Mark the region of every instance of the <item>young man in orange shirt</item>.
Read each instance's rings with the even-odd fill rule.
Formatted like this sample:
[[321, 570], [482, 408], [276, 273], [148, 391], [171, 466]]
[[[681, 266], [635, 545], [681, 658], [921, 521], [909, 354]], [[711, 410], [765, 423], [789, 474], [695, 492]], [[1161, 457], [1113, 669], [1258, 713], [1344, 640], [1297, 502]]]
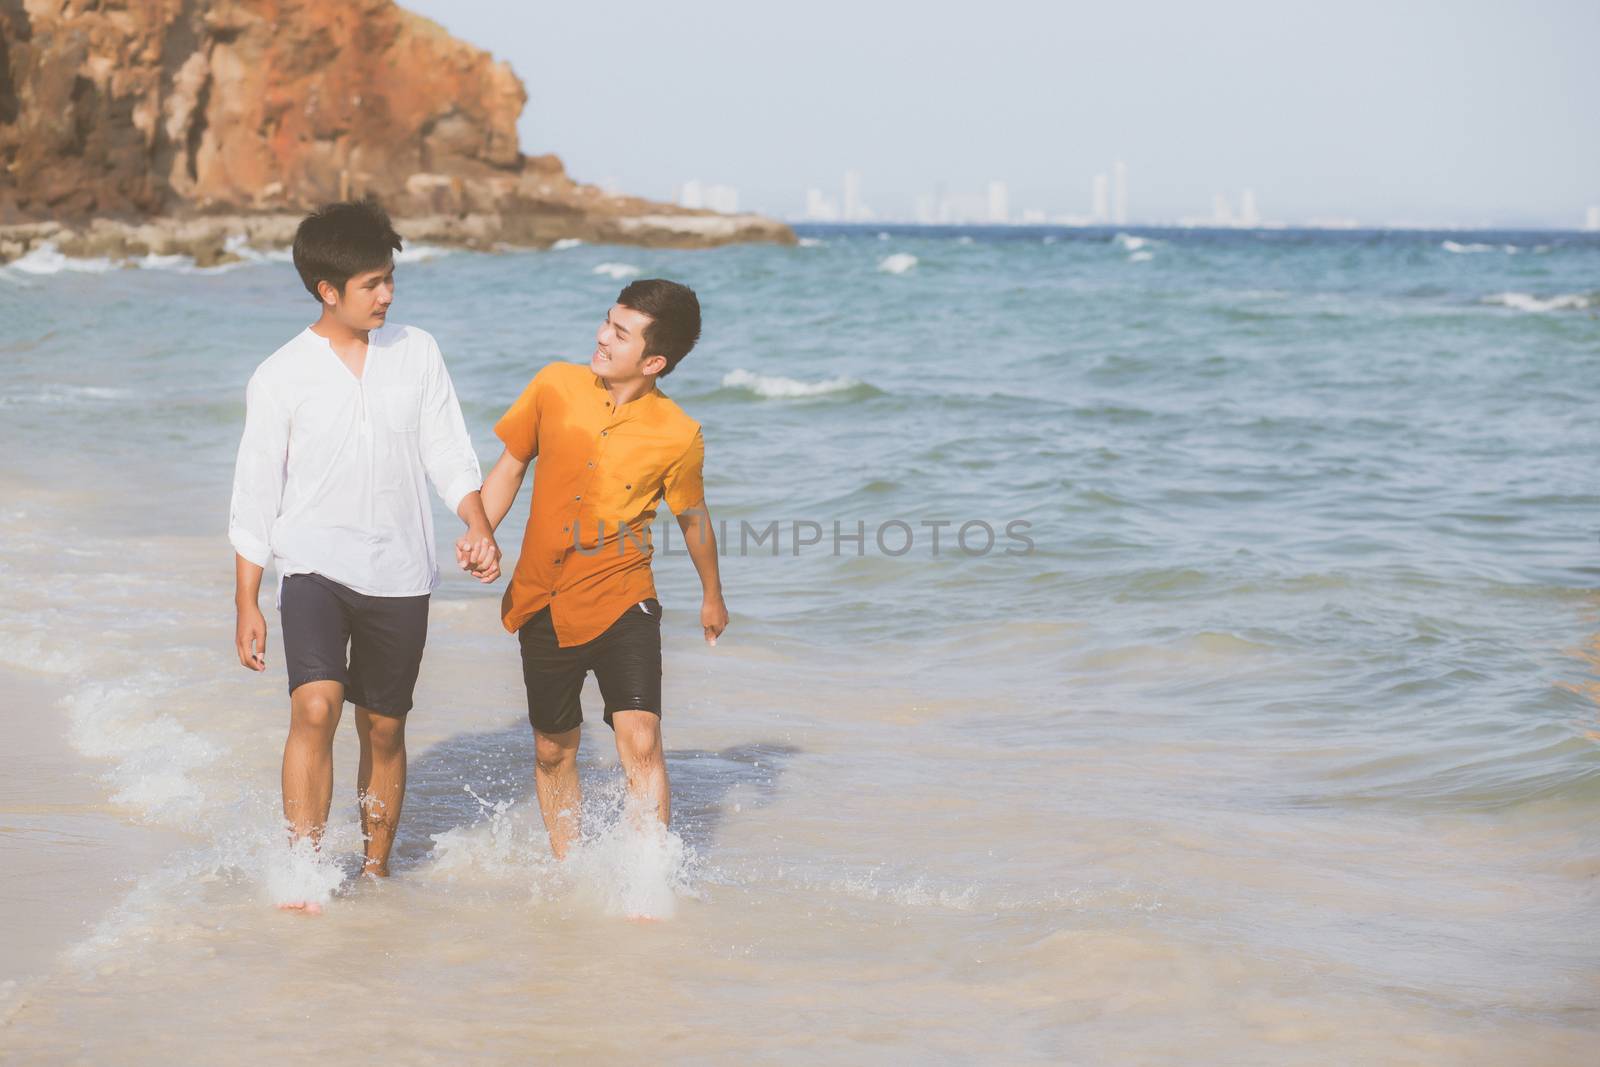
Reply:
[[509, 510], [530, 464], [535, 465], [531, 507], [520, 556], [502, 603], [502, 624], [519, 636], [530, 719], [536, 738], [536, 791], [554, 855], [562, 859], [579, 832], [580, 791], [577, 766], [581, 721], [580, 692], [587, 672], [594, 670], [632, 796], [670, 823], [670, 796], [661, 738], [661, 611], [652, 580], [649, 525], [663, 499], [678, 520], [703, 589], [700, 620], [706, 642], [713, 645], [728, 623], [702, 480], [703, 441], [699, 426], [656, 386], [699, 340], [700, 308], [692, 289], [655, 278], [633, 282], [623, 290], [601, 324], [589, 364], [555, 363], [542, 368], [494, 428], [506, 448], [483, 485], [482, 498], [490, 523], [496, 529]]

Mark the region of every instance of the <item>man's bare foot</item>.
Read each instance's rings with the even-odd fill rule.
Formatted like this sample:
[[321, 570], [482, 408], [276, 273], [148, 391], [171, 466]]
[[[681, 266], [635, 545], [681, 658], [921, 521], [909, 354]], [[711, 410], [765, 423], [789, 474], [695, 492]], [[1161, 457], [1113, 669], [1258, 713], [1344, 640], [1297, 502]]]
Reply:
[[322, 913], [323, 909], [321, 905], [314, 901], [295, 901], [279, 903], [276, 907], [280, 910], [291, 911], [299, 911], [308, 915], [318, 915]]
[[390, 872], [386, 864], [380, 865], [368, 861], [363, 868], [362, 875], [374, 878], [389, 878]]

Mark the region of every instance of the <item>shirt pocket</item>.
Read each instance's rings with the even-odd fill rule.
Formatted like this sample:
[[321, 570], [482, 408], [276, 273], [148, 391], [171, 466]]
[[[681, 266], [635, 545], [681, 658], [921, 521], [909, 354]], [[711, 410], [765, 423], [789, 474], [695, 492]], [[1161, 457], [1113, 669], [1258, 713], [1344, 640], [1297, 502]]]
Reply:
[[400, 433], [414, 433], [419, 431], [420, 423], [421, 391], [413, 388], [396, 388], [385, 391], [381, 404], [387, 425], [392, 431]]

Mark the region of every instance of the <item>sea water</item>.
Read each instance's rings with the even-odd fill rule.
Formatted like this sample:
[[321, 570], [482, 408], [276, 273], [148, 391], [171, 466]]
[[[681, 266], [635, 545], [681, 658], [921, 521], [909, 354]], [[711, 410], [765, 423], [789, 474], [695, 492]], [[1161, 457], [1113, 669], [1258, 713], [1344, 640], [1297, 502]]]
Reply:
[[[708, 489], [732, 624], [714, 650], [700, 639], [698, 583], [669, 519], [658, 522], [656, 572], [665, 611], [665, 737], [675, 808], [671, 834], [630, 816], [592, 682], [582, 766], [589, 839], [567, 864], [551, 860], [538, 816], [516, 645], [497, 622], [498, 593], [448, 572], [434, 599], [428, 650], [408, 731], [410, 784], [390, 882], [359, 880], [352, 727], [340, 731], [333, 821], [321, 852], [284, 845], [276, 791], [287, 704], [275, 611], [264, 675], [236, 664], [226, 514], [246, 378], [317, 310], [281, 254], [205, 271], [182, 261], [70, 261], [45, 250], [0, 270], [0, 679], [5, 688], [0, 840], [7, 860], [0, 1050], [20, 1061], [251, 1063], [314, 1056], [399, 1063], [579, 1056], [601, 1060], [870, 1062], [1591, 1063], [1600, 1017], [1600, 631], [1595, 414], [1600, 398], [1600, 239], [1585, 235], [815, 228], [798, 245], [683, 252], [564, 244], [553, 252], [408, 250], [392, 316], [438, 337], [486, 469], [500, 452], [491, 425], [543, 363], [586, 359], [604, 311], [629, 278], [667, 276], [695, 286], [705, 310], [704, 340], [662, 387], [705, 427]], [[295, 895], [327, 901], [315, 920], [271, 907]], [[526, 514], [524, 501], [500, 535], [510, 569]], [[438, 507], [442, 559], [458, 524]]]

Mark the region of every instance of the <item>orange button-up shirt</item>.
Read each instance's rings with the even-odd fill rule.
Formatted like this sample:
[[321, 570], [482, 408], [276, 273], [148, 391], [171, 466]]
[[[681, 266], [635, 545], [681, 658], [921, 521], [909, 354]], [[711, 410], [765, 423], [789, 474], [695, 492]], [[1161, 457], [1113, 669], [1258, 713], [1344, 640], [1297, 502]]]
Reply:
[[540, 371], [495, 426], [495, 433], [515, 458], [534, 462], [530, 515], [518, 561], [502, 602], [502, 622], [513, 633], [548, 604], [559, 646], [578, 645], [598, 637], [632, 605], [655, 595], [648, 528], [662, 499], [677, 516], [703, 502], [703, 440], [699, 424], [657, 388], [617, 408], [601, 380], [586, 365], [554, 362]]

